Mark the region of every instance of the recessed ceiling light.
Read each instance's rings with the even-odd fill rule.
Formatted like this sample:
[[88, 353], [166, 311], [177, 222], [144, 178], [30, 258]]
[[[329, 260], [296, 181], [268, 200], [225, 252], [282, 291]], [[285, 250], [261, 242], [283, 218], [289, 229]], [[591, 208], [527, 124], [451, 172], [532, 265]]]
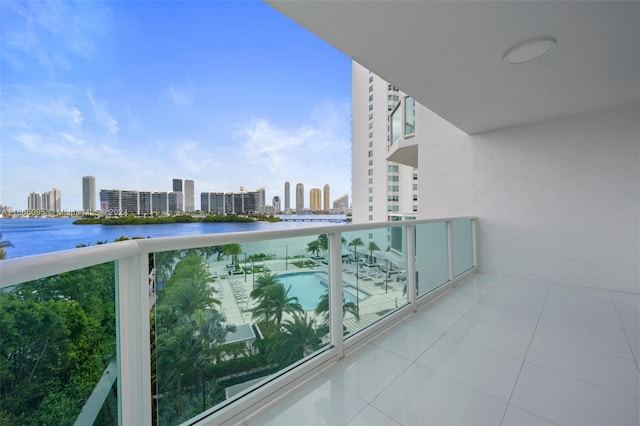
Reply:
[[529, 40], [514, 47], [507, 51], [503, 57], [503, 60], [511, 64], [520, 64], [529, 62], [539, 58], [545, 54], [556, 44], [556, 39], [546, 37]]

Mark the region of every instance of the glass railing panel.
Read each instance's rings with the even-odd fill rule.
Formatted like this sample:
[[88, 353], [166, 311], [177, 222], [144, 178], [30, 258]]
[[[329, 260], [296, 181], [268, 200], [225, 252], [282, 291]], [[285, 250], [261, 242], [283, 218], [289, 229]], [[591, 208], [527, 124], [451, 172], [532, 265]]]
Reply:
[[115, 272], [114, 261], [35, 280], [4, 288], [0, 292], [0, 391], [0, 424], [6, 425], [72, 424], [84, 418], [89, 424], [118, 424], [118, 410], [116, 392], [117, 365], [116, 352], [116, 329]]
[[422, 296], [441, 286], [449, 280], [448, 247], [447, 229], [446, 222], [436, 222], [432, 223], [415, 225], [415, 240], [416, 250], [415, 254], [416, 262], [416, 279], [417, 295]]
[[404, 257], [403, 242], [407, 240], [404, 236], [404, 226], [395, 227], [342, 233], [342, 257], [343, 301], [343, 330], [347, 336], [370, 325], [397, 308], [407, 303], [408, 298], [405, 290], [406, 278], [406, 261]]
[[472, 223], [471, 219], [452, 220], [453, 236], [453, 240], [454, 276], [456, 277], [473, 268], [473, 248]]
[[178, 424], [216, 406], [256, 385], [267, 381], [280, 371], [329, 345], [328, 241], [325, 235], [308, 236], [232, 244], [188, 250], [155, 253], [154, 258], [158, 291], [154, 311], [155, 335], [152, 341], [152, 371], [155, 409], [159, 425]]

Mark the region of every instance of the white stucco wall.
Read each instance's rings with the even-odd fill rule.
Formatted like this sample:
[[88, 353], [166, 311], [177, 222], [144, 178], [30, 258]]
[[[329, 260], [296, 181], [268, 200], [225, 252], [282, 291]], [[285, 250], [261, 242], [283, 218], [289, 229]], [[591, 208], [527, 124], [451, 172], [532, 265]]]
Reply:
[[420, 144], [420, 171], [426, 183], [420, 194], [422, 217], [455, 216], [474, 214], [479, 217], [480, 267], [485, 271], [630, 292], [640, 293], [639, 271], [640, 255], [640, 105], [544, 122], [475, 135], [465, 135], [442, 120], [425, 113], [425, 132], [432, 134]]

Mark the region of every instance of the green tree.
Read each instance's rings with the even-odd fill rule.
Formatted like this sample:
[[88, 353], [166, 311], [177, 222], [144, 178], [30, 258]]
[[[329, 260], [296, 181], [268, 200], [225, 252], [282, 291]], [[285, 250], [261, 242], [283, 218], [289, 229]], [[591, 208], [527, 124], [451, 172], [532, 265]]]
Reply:
[[357, 248], [360, 247], [364, 247], [365, 244], [364, 243], [361, 238], [357, 237], [353, 239], [352, 240], [348, 245], [353, 248], [354, 252], [354, 257], [357, 262]]
[[242, 248], [240, 244], [228, 244], [223, 246], [223, 251], [224, 255], [225, 255], [232, 258], [232, 263], [236, 268], [237, 270], [238, 266], [238, 256], [243, 253], [242, 252]]
[[323, 251], [326, 255], [326, 253], [328, 249], [328, 235], [326, 234], [320, 234], [317, 239], [319, 247], [319, 249]]
[[269, 272], [264, 272], [256, 276], [255, 281], [255, 287], [249, 295], [254, 299], [258, 299], [263, 293], [265, 288], [272, 285], [277, 284], [281, 284], [276, 275]]
[[317, 256], [320, 250], [320, 244], [318, 240], [314, 240], [308, 243], [306, 251], [310, 253], [312, 253], [313, 256]]
[[0, 232], [0, 260], [2, 260], [6, 259], [6, 248], [14, 247], [13, 246], [13, 245], [10, 241], [2, 239], [2, 235]]
[[370, 259], [372, 262], [373, 258], [373, 252], [378, 251], [380, 250], [379, 246], [374, 242], [376, 241], [370, 241], [368, 245], [368, 249], [370, 252]]
[[[320, 316], [324, 319], [324, 324], [327, 325], [329, 324], [330, 303], [328, 289], [320, 298], [317, 306], [315, 309], [315, 313]], [[343, 314], [344, 317], [347, 313], [351, 313], [359, 321], [359, 310], [355, 303], [351, 302], [347, 302], [343, 294], [342, 300]]]
[[310, 354], [320, 348], [322, 342], [314, 327], [314, 322], [308, 318], [306, 313], [294, 313], [291, 319], [285, 320], [282, 324], [282, 332], [274, 336], [269, 343], [269, 361], [277, 363], [282, 368], [295, 362]]
[[271, 324], [277, 329], [281, 325], [283, 314], [288, 313], [290, 314], [303, 312], [302, 306], [298, 303], [298, 298], [294, 296], [289, 296], [290, 287], [286, 289], [283, 284], [278, 283], [264, 287], [261, 293], [257, 298], [257, 305], [251, 310], [253, 318], [261, 322], [265, 322], [267, 326]]

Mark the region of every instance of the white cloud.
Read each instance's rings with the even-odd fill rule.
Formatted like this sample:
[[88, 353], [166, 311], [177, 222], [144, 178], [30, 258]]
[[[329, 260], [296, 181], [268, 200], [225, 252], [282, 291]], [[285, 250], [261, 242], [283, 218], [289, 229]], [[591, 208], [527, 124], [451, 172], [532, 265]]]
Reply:
[[171, 102], [179, 106], [188, 106], [192, 104], [194, 95], [192, 84], [190, 83], [186, 86], [176, 86], [172, 84], [167, 88], [165, 90], [165, 94]]

